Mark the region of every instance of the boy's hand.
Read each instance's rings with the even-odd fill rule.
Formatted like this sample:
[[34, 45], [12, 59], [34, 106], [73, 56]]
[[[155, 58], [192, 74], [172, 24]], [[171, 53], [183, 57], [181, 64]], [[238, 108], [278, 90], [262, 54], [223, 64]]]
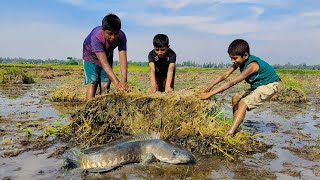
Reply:
[[118, 83], [114, 83], [114, 86], [116, 90], [117, 91], [121, 90], [120, 82], [116, 82]]
[[166, 87], [165, 90], [166, 93], [171, 92], [174, 90], [169, 86], [170, 87]]
[[127, 82], [122, 82], [122, 80], [119, 84], [120, 87], [119, 90], [123, 90], [127, 92], [130, 91], [129, 86], [128, 87]]
[[200, 92], [205, 93], [209, 92], [211, 89], [211, 87], [205, 86], [201, 86], [200, 88]]
[[197, 96], [202, 100], [206, 100], [210, 98], [211, 96], [210, 97], [209, 93], [202, 93]]
[[228, 131], [225, 135], [224, 137], [225, 139], [232, 138], [233, 137], [233, 133], [231, 133]]
[[153, 93], [157, 91], [158, 90], [158, 86], [155, 84], [156, 85], [152, 85], [149, 90], [149, 92]]

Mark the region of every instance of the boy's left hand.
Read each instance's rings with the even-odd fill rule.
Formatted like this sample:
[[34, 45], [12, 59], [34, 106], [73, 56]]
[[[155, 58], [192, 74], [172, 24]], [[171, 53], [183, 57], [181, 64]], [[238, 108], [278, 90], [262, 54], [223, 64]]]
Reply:
[[174, 90], [170, 87], [166, 87], [165, 90], [166, 93], [171, 92]]
[[211, 96], [210, 97], [209, 93], [201, 93], [197, 96], [202, 100], [206, 100], [210, 98]]

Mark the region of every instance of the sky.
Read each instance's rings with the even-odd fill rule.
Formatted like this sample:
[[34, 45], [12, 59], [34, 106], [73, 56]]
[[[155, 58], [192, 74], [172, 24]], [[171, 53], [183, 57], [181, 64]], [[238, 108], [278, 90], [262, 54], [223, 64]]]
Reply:
[[[320, 36], [320, 1], [316, 0], [203, 0], [63, 0], [1, 0], [0, 23], [0, 57], [39, 59], [66, 59], [70, 56], [82, 59], [82, 43], [93, 28], [100, 25], [103, 17], [109, 13], [114, 13], [120, 17], [122, 24], [122, 29], [127, 37], [128, 60], [135, 61], [147, 61], [148, 53], [153, 49], [152, 40], [155, 35], [161, 33], [167, 34], [170, 40], [170, 47], [177, 53], [177, 62], [192, 61], [199, 63], [231, 63], [227, 52], [228, 46], [234, 39], [245, 39], [249, 44], [251, 53], [272, 64], [298, 64], [305, 63], [309, 65], [320, 64], [319, 58]], [[115, 60], [119, 59], [116, 52]]]

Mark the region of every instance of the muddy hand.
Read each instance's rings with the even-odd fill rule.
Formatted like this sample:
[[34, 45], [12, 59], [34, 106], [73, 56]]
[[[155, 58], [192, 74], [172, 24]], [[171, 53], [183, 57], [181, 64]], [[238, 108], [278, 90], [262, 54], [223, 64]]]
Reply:
[[126, 82], [120, 82], [119, 85], [120, 83], [119, 87], [120, 86], [119, 90], [129, 92], [130, 90], [130, 89]]
[[149, 88], [149, 92], [153, 93], [157, 91], [158, 90], [158, 86], [157, 85], [153, 85]]
[[165, 89], [165, 92], [168, 93], [173, 91], [174, 90], [170, 87], [169, 87]]
[[200, 86], [199, 89], [200, 92], [203, 93], [209, 92], [210, 90], [208, 87], [204, 86]]
[[208, 93], [201, 93], [197, 96], [202, 100], [206, 100], [210, 98], [210, 94], [209, 96]]

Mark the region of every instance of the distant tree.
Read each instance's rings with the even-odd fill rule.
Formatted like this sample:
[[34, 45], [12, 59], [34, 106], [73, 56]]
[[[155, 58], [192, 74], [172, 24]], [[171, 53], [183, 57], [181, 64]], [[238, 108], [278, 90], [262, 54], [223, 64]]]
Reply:
[[66, 58], [70, 61], [67, 61], [66, 65], [78, 65], [79, 63], [72, 57], [68, 57]]

